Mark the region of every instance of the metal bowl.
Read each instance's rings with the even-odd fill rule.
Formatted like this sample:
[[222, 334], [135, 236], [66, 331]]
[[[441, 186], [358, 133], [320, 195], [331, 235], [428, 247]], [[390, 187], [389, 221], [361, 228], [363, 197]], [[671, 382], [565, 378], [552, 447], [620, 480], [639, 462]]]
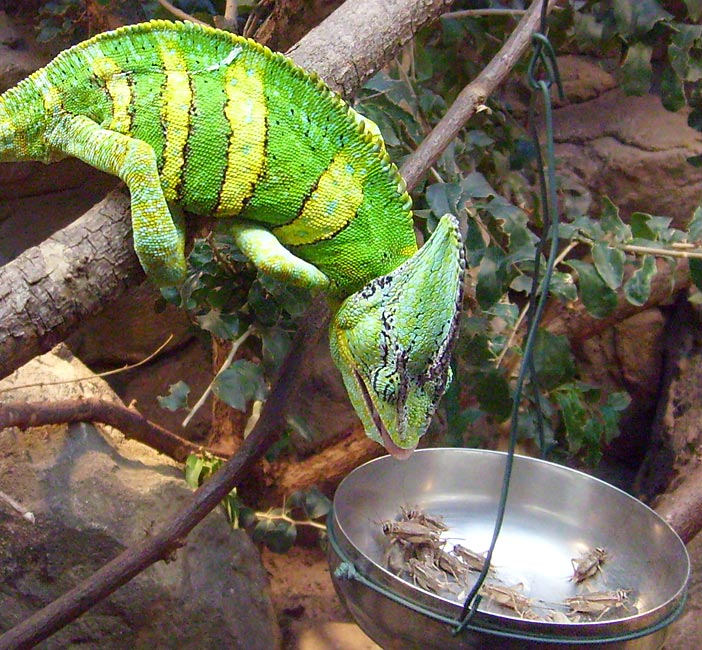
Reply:
[[[685, 599], [690, 566], [685, 546], [670, 526], [652, 510], [624, 492], [586, 474], [559, 465], [522, 456], [515, 457], [505, 518], [491, 562], [502, 582], [516, 586], [533, 601], [552, 603], [588, 591], [630, 590], [633, 606], [618, 608], [605, 617], [569, 622], [524, 619], [516, 612], [483, 598], [469, 626], [457, 634], [455, 625], [464, 604], [455, 597], [434, 594], [398, 577], [384, 567], [387, 544], [379, 522], [397, 519], [401, 507], [418, 507], [429, 514], [442, 516], [449, 529], [443, 536], [479, 552], [490, 546], [507, 454], [470, 449], [428, 449], [415, 452], [406, 462], [386, 456], [372, 461], [354, 470], [338, 487], [329, 521], [329, 561], [335, 588], [362, 629], [385, 650], [476, 649], [596, 648], [654, 650], [662, 646], [667, 626], [681, 613]], [[605, 547], [608, 557], [598, 574], [580, 584], [574, 583], [572, 559], [596, 547]]]

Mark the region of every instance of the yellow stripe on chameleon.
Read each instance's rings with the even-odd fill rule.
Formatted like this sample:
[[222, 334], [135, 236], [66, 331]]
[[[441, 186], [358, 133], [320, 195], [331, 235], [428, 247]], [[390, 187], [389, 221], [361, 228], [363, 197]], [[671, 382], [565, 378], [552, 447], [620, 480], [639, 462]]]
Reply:
[[250, 199], [265, 162], [266, 124], [267, 111], [262, 80], [256, 71], [247, 67], [244, 61], [230, 66], [225, 77], [225, 89], [227, 97], [225, 108], [225, 114], [230, 126], [230, 133], [225, 174], [217, 207], [215, 212], [221, 215], [236, 215], [241, 211], [246, 200]]
[[108, 128], [121, 133], [129, 134], [131, 126], [130, 105], [132, 101], [132, 91], [127, 76], [114, 60], [108, 57], [96, 57], [90, 62], [94, 75], [104, 81], [112, 102], [112, 108], [113, 112], [112, 119]]
[[36, 85], [42, 96], [44, 109], [49, 116], [54, 115], [61, 106], [61, 94], [60, 89], [51, 82], [47, 77], [46, 72], [42, 71], [35, 78]]
[[363, 201], [363, 184], [360, 176], [349, 163], [346, 155], [342, 150], [334, 157], [325, 171], [321, 175], [317, 186], [303, 206], [298, 216], [294, 221], [271, 230], [284, 245], [304, 245], [330, 238], [343, 229], [354, 217], [358, 208]]
[[165, 81], [162, 93], [161, 119], [165, 130], [165, 143], [161, 176], [164, 193], [167, 201], [177, 200], [183, 170], [185, 166], [185, 148], [191, 126], [190, 121], [190, 112], [193, 96], [185, 60], [176, 50], [166, 44], [159, 49], [165, 72]]

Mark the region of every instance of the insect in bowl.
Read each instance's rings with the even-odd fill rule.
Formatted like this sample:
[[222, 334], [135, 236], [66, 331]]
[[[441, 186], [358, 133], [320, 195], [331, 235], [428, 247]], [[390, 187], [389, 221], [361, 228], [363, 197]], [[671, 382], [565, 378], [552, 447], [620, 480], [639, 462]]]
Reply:
[[418, 560], [408, 561], [408, 571], [401, 571], [387, 558], [393, 539], [404, 551], [410, 543], [436, 547], [435, 538], [424, 540], [412, 512], [426, 513], [442, 522], [441, 542], [448, 550], [458, 544], [479, 554], [488, 549], [493, 532], [506, 458], [505, 453], [470, 449], [425, 449], [400, 462], [386, 455], [356, 469], [338, 486], [329, 520], [329, 564], [336, 591], [362, 629], [385, 650], [479, 649], [510, 650], [585, 648], [656, 650], [662, 646], [668, 625], [683, 611], [690, 568], [688, 555], [680, 538], [654, 511], [624, 492], [586, 474], [550, 462], [515, 456], [505, 517], [477, 613], [464, 630], [456, 631], [467, 589], [455, 588], [453, 576], [440, 588], [411, 572]]

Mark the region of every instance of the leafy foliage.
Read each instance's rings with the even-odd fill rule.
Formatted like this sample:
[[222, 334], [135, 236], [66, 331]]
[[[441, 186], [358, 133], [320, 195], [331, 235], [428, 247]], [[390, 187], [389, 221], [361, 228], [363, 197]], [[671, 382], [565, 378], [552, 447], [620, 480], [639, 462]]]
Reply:
[[[277, 553], [286, 553], [295, 542], [299, 526], [311, 526], [319, 530], [323, 540], [327, 528], [318, 520], [324, 520], [331, 509], [331, 501], [314, 486], [306, 491], [297, 491], [284, 501], [282, 507], [272, 508], [265, 512], [258, 512], [244, 504], [234, 489], [221, 503], [233, 528], [245, 528], [251, 530], [253, 540], [263, 544], [270, 550]], [[221, 467], [223, 461], [209, 456], [189, 455], [185, 465], [185, 479], [189, 486], [196, 489]]]

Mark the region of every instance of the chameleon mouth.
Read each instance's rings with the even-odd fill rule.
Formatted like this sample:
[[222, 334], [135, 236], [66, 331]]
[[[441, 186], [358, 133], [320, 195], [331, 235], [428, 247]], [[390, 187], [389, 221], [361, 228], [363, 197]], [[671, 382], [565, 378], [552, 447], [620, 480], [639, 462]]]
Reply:
[[358, 372], [355, 372], [357, 383], [360, 387], [367, 409], [380, 436], [383, 446], [390, 455], [399, 460], [405, 460], [411, 456], [416, 447], [405, 448], [398, 446], [392, 439], [389, 433], [383, 423], [380, 415], [374, 405], [366, 386]]

